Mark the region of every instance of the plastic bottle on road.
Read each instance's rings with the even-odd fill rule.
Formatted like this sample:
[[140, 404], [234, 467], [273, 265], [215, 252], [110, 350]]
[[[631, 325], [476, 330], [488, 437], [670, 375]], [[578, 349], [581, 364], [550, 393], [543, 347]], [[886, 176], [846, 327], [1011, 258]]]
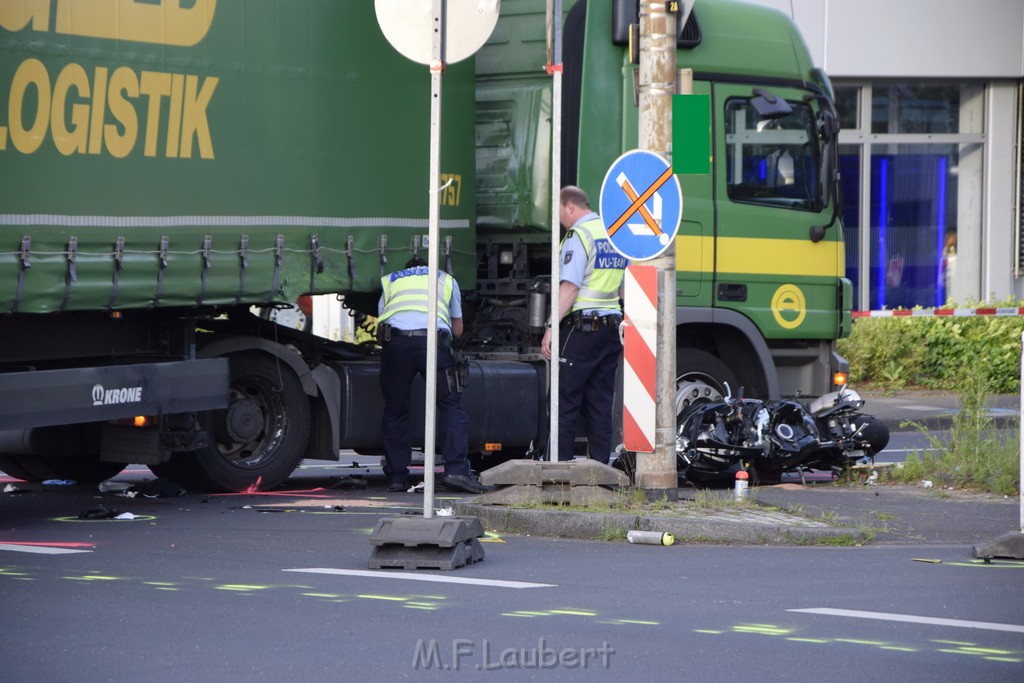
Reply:
[[746, 498], [749, 493], [749, 474], [744, 470], [739, 470], [735, 476], [735, 486], [734, 488], [735, 498], [739, 499]]
[[667, 533], [652, 531], [646, 531], [632, 530], [627, 533], [627, 539], [630, 543], [639, 544], [647, 544], [669, 546], [674, 543], [674, 539], [673, 535]]

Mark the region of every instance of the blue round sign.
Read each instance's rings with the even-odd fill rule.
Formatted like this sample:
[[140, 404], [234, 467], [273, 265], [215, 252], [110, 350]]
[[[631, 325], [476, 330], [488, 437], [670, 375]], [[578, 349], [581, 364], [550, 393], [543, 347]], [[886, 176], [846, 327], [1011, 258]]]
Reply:
[[682, 210], [682, 194], [678, 179], [673, 173], [671, 165], [659, 154], [645, 150], [632, 150], [619, 157], [609, 168], [601, 187], [599, 211], [612, 245], [623, 256], [636, 261], [649, 260], [662, 254], [674, 240], [678, 232]]

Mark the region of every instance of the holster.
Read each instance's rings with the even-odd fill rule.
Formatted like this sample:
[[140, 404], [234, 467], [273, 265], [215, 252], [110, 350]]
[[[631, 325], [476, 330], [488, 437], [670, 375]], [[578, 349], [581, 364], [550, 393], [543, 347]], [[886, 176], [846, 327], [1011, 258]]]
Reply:
[[448, 391], [447, 393], [463, 393], [468, 383], [469, 371], [469, 359], [462, 353], [453, 351], [454, 364], [440, 373], [443, 372]]

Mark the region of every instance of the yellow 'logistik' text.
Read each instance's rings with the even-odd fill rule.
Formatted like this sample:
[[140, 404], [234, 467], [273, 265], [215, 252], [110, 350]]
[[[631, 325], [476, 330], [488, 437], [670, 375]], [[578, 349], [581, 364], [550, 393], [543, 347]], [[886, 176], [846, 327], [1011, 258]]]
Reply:
[[124, 158], [134, 150], [139, 140], [143, 140], [143, 152], [146, 157], [191, 158], [195, 147], [202, 159], [213, 159], [214, 153], [207, 115], [207, 109], [219, 81], [218, 77], [151, 71], [137, 71], [125, 66], [110, 69], [100, 66], [88, 71], [78, 63], [68, 63], [53, 77], [41, 61], [31, 58], [20, 63], [9, 86], [7, 126], [0, 125], [0, 152], [9, 146], [24, 154], [33, 154], [48, 137], [62, 155], [107, 153], [117, 158]]

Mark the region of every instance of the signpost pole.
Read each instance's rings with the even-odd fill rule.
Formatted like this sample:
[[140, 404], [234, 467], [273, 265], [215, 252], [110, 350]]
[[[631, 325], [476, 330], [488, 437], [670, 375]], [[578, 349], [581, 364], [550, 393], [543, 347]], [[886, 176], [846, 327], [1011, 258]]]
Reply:
[[[430, 69], [431, 79], [431, 103], [429, 173], [428, 246], [428, 331], [437, 324], [437, 263], [438, 259], [441, 113], [441, 80], [444, 69], [445, 10], [446, 0], [433, 0], [432, 22], [433, 26]], [[424, 483], [423, 514], [426, 519], [434, 516], [434, 473], [436, 440], [437, 334], [427, 334], [427, 365], [425, 397]]]
[[551, 202], [551, 274], [550, 310], [552, 359], [549, 365], [549, 414], [550, 418], [548, 456], [549, 461], [558, 461], [559, 408], [560, 334], [558, 317], [559, 305], [560, 201], [561, 179], [561, 159], [562, 75], [563, 71], [561, 42], [562, 0], [548, 0], [547, 9], [548, 39], [548, 71], [552, 78], [552, 151], [551, 174], [552, 181]]
[[[447, 63], [457, 62], [475, 53], [491, 34], [498, 18], [500, 0], [478, 0], [472, 3], [443, 0], [374, 0], [378, 23], [389, 42], [402, 54], [415, 62], [428, 65], [431, 76], [431, 94], [428, 197], [428, 330], [435, 328], [437, 319], [439, 222], [441, 192], [444, 188], [440, 184], [441, 105], [441, 79]], [[371, 569], [398, 567], [448, 570], [484, 560], [484, 551], [478, 540], [484, 533], [481, 523], [474, 516], [440, 520], [434, 516], [434, 479], [438, 336], [429, 332], [427, 336], [427, 363], [425, 397], [424, 482], [423, 519], [396, 516], [379, 520], [370, 537], [373, 550], [369, 564]], [[454, 26], [450, 36], [448, 32], [450, 20]]]
[[[656, 267], [658, 280], [656, 358], [657, 391], [655, 430], [655, 454], [638, 453], [634, 485], [647, 490], [675, 489], [677, 485], [675, 441], [676, 434], [675, 383], [676, 354], [675, 331], [676, 273], [674, 240], [663, 253], [648, 263]], [[678, 3], [661, 0], [640, 0], [639, 116], [639, 148], [653, 151], [671, 159], [671, 124], [672, 98], [676, 90], [676, 15], [669, 7]]]

